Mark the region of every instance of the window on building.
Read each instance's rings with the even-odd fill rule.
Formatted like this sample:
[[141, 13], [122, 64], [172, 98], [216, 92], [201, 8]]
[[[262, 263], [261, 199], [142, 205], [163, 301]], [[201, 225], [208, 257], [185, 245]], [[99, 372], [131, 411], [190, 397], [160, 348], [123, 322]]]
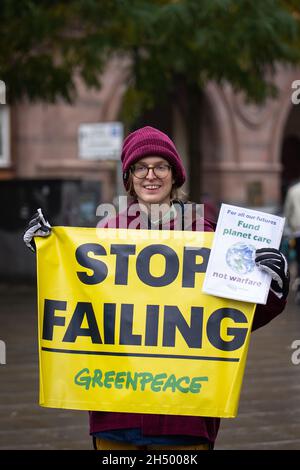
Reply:
[[9, 108], [6, 106], [0, 105], [0, 168], [7, 167], [10, 165], [10, 137]]

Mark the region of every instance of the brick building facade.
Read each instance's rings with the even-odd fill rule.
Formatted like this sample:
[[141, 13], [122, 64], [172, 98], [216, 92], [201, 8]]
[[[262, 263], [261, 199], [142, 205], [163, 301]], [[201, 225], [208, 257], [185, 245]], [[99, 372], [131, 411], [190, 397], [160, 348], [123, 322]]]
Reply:
[[[62, 102], [52, 105], [23, 103], [10, 107], [0, 104], [0, 182], [2, 222], [1, 232], [20, 231], [37, 204], [46, 207], [54, 222], [73, 225], [93, 225], [95, 209], [98, 203], [111, 201], [118, 191], [116, 162], [81, 160], [78, 155], [78, 129], [80, 124], [113, 121], [118, 120], [125, 88], [124, 77], [124, 67], [117, 62], [112, 61], [103, 76], [101, 90], [97, 92], [87, 91], [80, 83], [77, 101], [72, 106]], [[204, 91], [201, 107], [202, 122], [199, 131], [199, 143], [203, 160], [200, 167], [201, 187], [198, 202], [204, 195], [217, 203], [224, 202], [245, 206], [267, 208], [272, 211], [280, 208], [287, 186], [300, 175], [300, 107], [292, 103], [292, 83], [300, 78], [300, 69], [279, 67], [274, 79], [279, 91], [276, 99], [270, 99], [262, 106], [247, 104], [240, 94], [236, 94], [229, 85], [221, 88], [214, 83], [209, 83]], [[188, 170], [189, 166], [184, 128], [181, 118], [171, 102], [167, 113], [159, 110], [152, 114], [153, 120], [144, 116], [144, 121], [171, 133]], [[189, 192], [189, 180], [185, 189]]]

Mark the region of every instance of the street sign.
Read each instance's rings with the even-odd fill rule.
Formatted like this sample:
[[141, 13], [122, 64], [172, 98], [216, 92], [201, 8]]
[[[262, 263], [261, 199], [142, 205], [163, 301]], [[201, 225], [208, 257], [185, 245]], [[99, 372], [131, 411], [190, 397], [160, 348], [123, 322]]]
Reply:
[[78, 136], [79, 158], [93, 160], [119, 160], [122, 146], [124, 130], [122, 122], [108, 122], [106, 123], [101, 123], [81, 124], [79, 127]]

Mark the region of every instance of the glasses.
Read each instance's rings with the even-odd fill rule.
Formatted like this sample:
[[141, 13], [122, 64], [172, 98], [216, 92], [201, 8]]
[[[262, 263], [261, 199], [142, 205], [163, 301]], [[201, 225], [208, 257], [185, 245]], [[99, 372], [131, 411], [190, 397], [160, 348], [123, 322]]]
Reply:
[[162, 179], [167, 177], [171, 168], [171, 166], [166, 164], [150, 165], [146, 166], [147, 165], [138, 164], [131, 166], [131, 171], [135, 177], [141, 179], [145, 178], [148, 174], [150, 169], [152, 169], [154, 174], [157, 178]]

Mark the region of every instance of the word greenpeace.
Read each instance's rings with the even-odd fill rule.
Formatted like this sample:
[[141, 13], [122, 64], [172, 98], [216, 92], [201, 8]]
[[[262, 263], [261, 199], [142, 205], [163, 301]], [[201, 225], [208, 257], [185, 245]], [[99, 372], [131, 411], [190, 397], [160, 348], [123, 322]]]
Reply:
[[0, 340], [0, 364], [4, 365], [5, 363], [6, 365], [6, 345], [4, 341]]
[[[39, 296], [39, 336], [41, 371], [41, 389], [40, 402], [43, 406], [101, 411], [231, 417], [236, 415], [254, 310], [254, 305], [202, 294], [202, 286], [214, 233], [186, 232], [179, 240], [171, 236], [173, 231], [157, 230], [158, 238], [154, 241], [143, 238], [143, 231], [102, 228], [94, 229], [71, 227], [53, 227], [53, 237], [37, 239]], [[118, 232], [126, 233], [126, 238], [120, 240]]]
[[[263, 243], [270, 244], [272, 240], [257, 234], [253, 234], [249, 232], [245, 232], [239, 231], [229, 228], [225, 228], [223, 232], [223, 235], [229, 235], [243, 238], [247, 239], [251, 239], [257, 242], [261, 242]], [[237, 225], [243, 229], [255, 230], [256, 231], [260, 230], [261, 226], [259, 224], [257, 225], [245, 223], [244, 221], [240, 220], [239, 220]]]
[[87, 391], [92, 387], [99, 387], [112, 388], [112, 386], [118, 389], [129, 389], [133, 391], [144, 391], [148, 389], [154, 392], [165, 392], [169, 390], [173, 392], [178, 391], [182, 393], [200, 393], [202, 384], [201, 382], [208, 382], [208, 376], [198, 377], [193, 377], [185, 376], [177, 378], [174, 374], [169, 375], [165, 373], [162, 373], [154, 375], [149, 372], [111, 371], [104, 372], [100, 369], [96, 369], [91, 374], [88, 368], [84, 368], [78, 372], [74, 378], [75, 385], [83, 386]]

